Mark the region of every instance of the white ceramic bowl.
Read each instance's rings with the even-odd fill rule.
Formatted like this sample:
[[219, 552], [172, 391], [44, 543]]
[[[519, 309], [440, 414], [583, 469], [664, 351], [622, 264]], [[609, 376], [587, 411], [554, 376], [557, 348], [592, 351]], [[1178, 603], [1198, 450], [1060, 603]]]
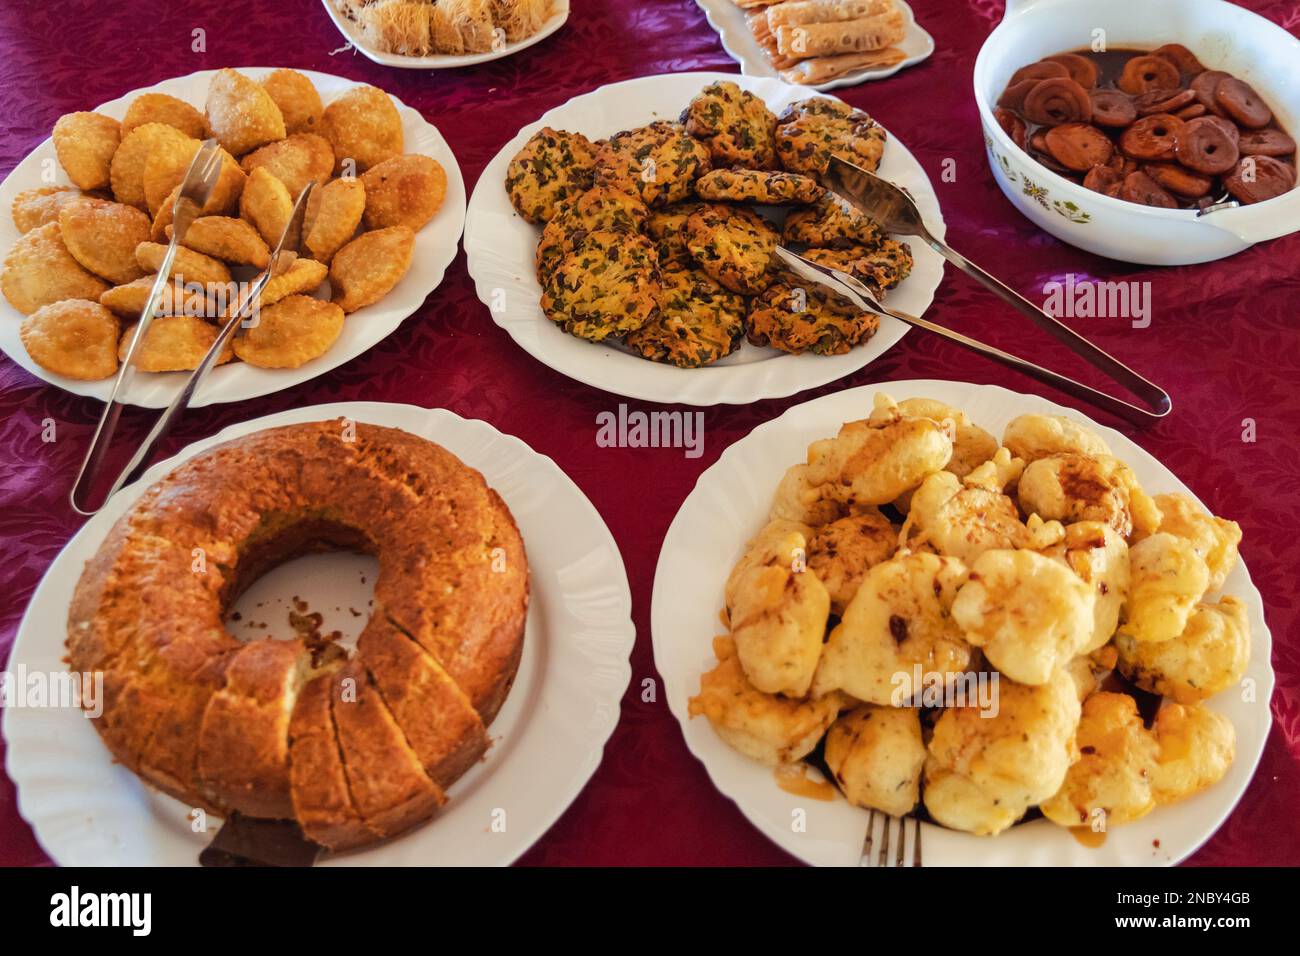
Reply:
[[1208, 68], [1225, 70], [1252, 84], [1273, 110], [1281, 126], [1294, 136], [1300, 129], [1300, 41], [1264, 18], [1223, 0], [1007, 0], [1005, 18], [986, 40], [974, 65], [974, 88], [994, 178], [1012, 203], [1038, 226], [1066, 242], [1098, 254], [1133, 263], [1176, 265], [1203, 262], [1230, 256], [1252, 245], [1300, 230], [1300, 188], [1257, 205], [1220, 209], [1198, 217], [1197, 211], [1148, 207], [1093, 192], [1047, 169], [1014, 144], [993, 117], [993, 107], [1014, 70], [1052, 54], [1090, 47], [1096, 30], [1104, 30], [1107, 49], [1150, 49], [1172, 42], [1187, 45]]

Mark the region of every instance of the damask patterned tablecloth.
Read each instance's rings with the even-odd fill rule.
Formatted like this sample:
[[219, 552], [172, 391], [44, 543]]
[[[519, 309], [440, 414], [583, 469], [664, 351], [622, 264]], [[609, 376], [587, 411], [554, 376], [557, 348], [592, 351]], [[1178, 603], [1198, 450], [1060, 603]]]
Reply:
[[[1125, 318], [1073, 319], [1072, 325], [1173, 393], [1175, 412], [1154, 429], [1121, 428], [1184, 479], [1213, 510], [1241, 522], [1243, 555], [1263, 596], [1274, 642], [1274, 724], [1258, 773], [1233, 816], [1192, 859], [1197, 864], [1300, 864], [1300, 615], [1295, 584], [1300, 558], [1300, 341], [1295, 310], [1300, 294], [1300, 235], [1266, 243], [1221, 263], [1166, 269], [1137, 268], [1085, 254], [1035, 229], [1001, 196], [988, 171], [969, 80], [977, 49], [1003, 13], [998, 0], [910, 0], [938, 47], [933, 58], [890, 79], [835, 91], [903, 139], [933, 179], [953, 243], [1032, 297], [1064, 276], [1150, 281], [1152, 322], [1138, 330]], [[595, 503], [621, 547], [632, 589], [637, 639], [622, 720], [592, 781], [561, 819], [523, 858], [524, 864], [781, 864], [791, 862], [712, 787], [702, 766], [689, 754], [661, 693], [651, 653], [649, 610], [655, 563], [667, 527], [698, 476], [728, 445], [796, 403], [837, 389], [904, 378], [936, 378], [993, 383], [1071, 403], [1015, 373], [925, 334], [912, 333], [884, 357], [843, 381], [786, 399], [704, 410], [704, 455], [691, 459], [680, 449], [607, 448], [597, 445], [597, 416], [624, 401], [551, 372], [514, 345], [476, 297], [460, 254], [439, 290], [390, 337], [344, 367], [266, 399], [192, 410], [168, 441], [167, 454], [238, 421], [300, 406], [347, 399], [439, 406], [491, 423], [556, 460]], [[516, 129], [573, 96], [610, 82], [678, 70], [737, 70], [692, 0], [573, 0], [571, 20], [560, 32], [517, 56], [452, 73], [386, 69], [348, 50], [317, 0], [196, 2], [67, 0], [57, 4], [0, 5], [0, 170], [6, 172], [47, 135], [56, 118], [176, 75], [226, 66], [286, 66], [335, 73], [387, 89], [439, 126], [458, 158], [468, 187]], [[65, 497], [100, 407], [95, 401], [62, 393], [0, 356], [0, 661], [5, 660], [26, 603], [51, 561], [81, 523]], [[940, 321], [1062, 368], [1078, 369], [1072, 355], [1033, 332], [981, 288], [949, 271], [932, 308]], [[49, 861], [17, 812], [13, 784], [0, 775], [0, 865], [42, 864]], [[1300, 13], [1287, 0], [1245, 0], [1244, 5], [1299, 33]], [[124, 441], [139, 440], [150, 415], [127, 413]], [[41, 440], [45, 421], [55, 422], [55, 442]], [[1255, 441], [1242, 440], [1247, 418], [1254, 421]]]

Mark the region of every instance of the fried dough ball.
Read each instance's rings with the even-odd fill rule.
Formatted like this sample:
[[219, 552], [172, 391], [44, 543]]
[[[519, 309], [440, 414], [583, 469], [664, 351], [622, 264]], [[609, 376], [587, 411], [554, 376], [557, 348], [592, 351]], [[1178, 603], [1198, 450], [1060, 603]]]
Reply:
[[1099, 522], [1078, 522], [1065, 527], [1062, 541], [1045, 550], [1045, 554], [1064, 563], [1089, 587], [1093, 594], [1093, 626], [1090, 639], [1079, 649], [1081, 654], [1091, 653], [1106, 644], [1115, 633], [1123, 604], [1130, 587], [1129, 547], [1110, 525]]
[[978, 466], [994, 458], [999, 448], [997, 440], [987, 431], [974, 423], [966, 412], [933, 399], [923, 398], [908, 398], [897, 403], [898, 412], [904, 416], [928, 418], [944, 426], [953, 437], [953, 454], [943, 469], [961, 478], [965, 477]]
[[919, 712], [910, 708], [881, 707], [865, 704], [840, 717], [828, 730], [825, 746], [825, 761], [838, 785], [850, 803], [861, 807], [878, 809], [890, 815], [901, 816], [911, 811], [920, 800], [920, 780], [927, 753], [922, 737]]
[[550, 219], [544, 227], [537, 248], [535, 262], [539, 283], [545, 285], [557, 266], [584, 241], [589, 234], [598, 232], [636, 234], [647, 220], [648, 210], [639, 197], [619, 187], [595, 187], [576, 196], [558, 202]]
[[[163, 287], [157, 315], [185, 315], [214, 319], [220, 314], [213, 303], [212, 292], [203, 285], [174, 281]], [[147, 304], [156, 275], [146, 275], [131, 282], [109, 289], [100, 296], [99, 302], [121, 317], [133, 320], [138, 319]]]
[[83, 190], [95, 190], [107, 188], [111, 181], [111, 164], [122, 138], [121, 124], [116, 120], [95, 112], [74, 112], [61, 117], [54, 125], [52, 139], [58, 161], [74, 185]]
[[620, 132], [597, 144], [595, 150], [595, 185], [620, 186], [636, 192], [648, 207], [663, 206], [686, 199], [692, 194], [695, 179], [710, 169], [710, 155], [704, 144], [690, 136], [680, 123], [661, 120], [639, 128]]
[[303, 222], [303, 247], [317, 260], [328, 264], [342, 247], [352, 240], [361, 221], [367, 202], [366, 188], [360, 179], [337, 179], [313, 190], [308, 200]]
[[830, 600], [826, 590], [814, 572], [807, 569], [802, 558], [807, 546], [802, 537], [797, 535], [797, 547], [784, 554], [778, 547], [764, 564], [751, 564], [727, 583], [733, 598], [728, 604], [727, 610], [738, 658], [750, 683], [762, 692], [802, 698], [808, 691], [821, 653], [830, 609]]
[[248, 177], [240, 198], [239, 207], [240, 217], [252, 224], [268, 247], [276, 244], [292, 216], [294, 202], [287, 189], [280, 180], [263, 167], [257, 167]]
[[1200, 706], [1190, 706], [1174, 703], [1167, 704], [1158, 712], [1153, 728], [1159, 747], [1159, 753], [1152, 774], [1153, 788], [1158, 804], [1172, 803], [1202, 791], [1223, 778], [1235, 757], [1235, 729], [1226, 717]]
[[1103, 438], [1085, 426], [1063, 416], [1036, 414], [1021, 415], [1009, 422], [1004, 431], [1002, 443], [1013, 455], [1031, 463], [1039, 459], [1062, 454], [1079, 454], [1091, 457], [1108, 456], [1113, 454]]
[[843, 517], [847, 511], [846, 505], [830, 496], [830, 488], [824, 485], [814, 485], [809, 478], [810, 465], [800, 464], [789, 468], [778, 485], [769, 514], [770, 520], [782, 519], [799, 522], [814, 527], [824, 525]]
[[292, 69], [282, 68], [276, 70], [261, 80], [261, 84], [279, 109], [288, 135], [304, 132], [317, 132], [321, 124], [324, 108], [318, 92], [308, 77]]
[[700, 678], [700, 693], [689, 701], [688, 712], [691, 717], [705, 716], [721, 739], [743, 755], [772, 766], [799, 760], [811, 753], [838, 715], [843, 697], [834, 693], [805, 701], [761, 693], [748, 682], [738, 659], [735, 643], [730, 637], [717, 637], [713, 643], [718, 665]]
[[1199, 603], [1180, 636], [1164, 641], [1139, 643], [1123, 633], [1116, 638], [1120, 672], [1137, 686], [1184, 704], [1195, 704], [1236, 684], [1241, 680], [1249, 663], [1251, 647], [1248, 613], [1244, 604], [1234, 597], [1225, 596], [1216, 604]]
[[62, 186], [36, 188], [17, 193], [11, 205], [11, 213], [14, 224], [20, 233], [26, 233], [47, 223], [58, 222], [59, 214], [65, 205], [88, 198], [78, 189]]
[[[150, 324], [131, 362], [139, 371], [151, 372], [189, 371], [197, 367], [217, 338], [218, 330], [212, 323], [191, 315], [158, 315]], [[124, 362], [137, 328], [134, 323], [122, 335], [118, 350], [118, 359]], [[231, 351], [228, 344], [216, 364], [222, 364], [230, 360]]]
[[733, 568], [725, 585], [724, 594], [726, 606], [730, 606], [736, 602], [739, 594], [738, 588], [742, 575], [755, 568], [783, 561], [788, 565], [798, 562], [807, 563], [807, 541], [812, 535], [812, 529], [799, 522], [774, 518], [746, 543], [745, 552]]
[[286, 125], [279, 108], [265, 88], [232, 69], [219, 70], [210, 82], [205, 107], [207, 125], [222, 147], [238, 158], [265, 144], [285, 139]]
[[[223, 262], [181, 245], [176, 251], [171, 272], [171, 278], [203, 285], [228, 285], [232, 280], [229, 270]], [[157, 273], [167, 252], [167, 246], [156, 242], [144, 242], [136, 247], [135, 254], [139, 265], [148, 272]]]
[[407, 154], [383, 161], [362, 174], [360, 178], [365, 188], [365, 205], [364, 220], [368, 229], [384, 228], [395, 225], [403, 225], [417, 231], [432, 219], [443, 204], [447, 181], [444, 169], [435, 159], [419, 154]]
[[80, 380], [98, 380], [112, 376], [118, 369], [116, 353], [119, 325], [117, 318], [106, 308], [95, 302], [79, 299], [66, 299], [42, 306], [24, 319], [20, 328], [20, 338], [27, 352], [36, 363], [53, 374]]
[[1019, 481], [1018, 494], [1021, 507], [1028, 514], [1037, 514], [1045, 520], [1059, 520], [1065, 523], [1094, 520], [1108, 523], [1123, 537], [1154, 532], [1160, 523], [1160, 513], [1154, 502], [1143, 490], [1128, 465], [1113, 456], [1092, 457], [1074, 453], [1061, 453], [1038, 459], [1027, 466]]
[[957, 679], [970, 663], [970, 648], [950, 613], [953, 601], [966, 576], [966, 568], [959, 560], [926, 553], [902, 553], [870, 568], [825, 645], [812, 688], [815, 696], [839, 689], [861, 701], [889, 706], [901, 706], [923, 689], [915, 685], [913, 668], [918, 665], [927, 673], [938, 673], [946, 684]]
[[269, 263], [270, 250], [258, 233], [250, 224], [241, 219], [223, 216], [204, 216], [195, 219], [190, 225], [184, 236], [183, 245], [192, 250], [223, 262], [264, 269]]
[[1019, 683], [1034, 686], [1046, 683], [1057, 669], [1071, 661], [1093, 635], [1093, 598], [1091, 589], [1063, 565], [1031, 550], [987, 550], [971, 565], [969, 581], [962, 585], [952, 605], [952, 616], [970, 644], [982, 648], [988, 661], [1006, 676]]
[[143, 93], [132, 100], [121, 123], [121, 132], [124, 137], [136, 128], [149, 123], [160, 123], [171, 126], [193, 139], [200, 140], [206, 136], [206, 125], [203, 115], [190, 104], [173, 96], [161, 93]]
[[1080, 757], [1070, 768], [1059, 791], [1039, 806], [1044, 816], [1063, 827], [1092, 827], [1099, 818], [1104, 828], [1137, 820], [1155, 808], [1156, 802], [1152, 789], [1151, 771], [1156, 762], [1158, 749], [1155, 737], [1143, 724], [1134, 699], [1127, 694], [1102, 692], [1093, 695], [1084, 701], [1076, 736]]
[[1242, 536], [1241, 528], [1236, 522], [1214, 516], [1202, 511], [1192, 499], [1184, 494], [1159, 494], [1153, 499], [1161, 514], [1159, 530], [1189, 540], [1205, 561], [1210, 572], [1209, 591], [1215, 591], [1222, 587], [1238, 558], [1238, 549]]
[[59, 223], [51, 222], [25, 233], [13, 244], [5, 258], [3, 274], [0, 278], [0, 289], [10, 304], [22, 314], [29, 315], [43, 306], [66, 299], [86, 299], [94, 301], [110, 286], [83, 267], [70, 253], [61, 236]]
[[1002, 678], [998, 683], [996, 715], [989, 715], [976, 706], [948, 707], [935, 723], [925, 770], [923, 800], [931, 816], [944, 826], [981, 835], [992, 835], [1007, 829], [1031, 807], [1053, 796], [1059, 790], [1076, 755], [1073, 738], [1082, 713], [1074, 682], [1066, 672], [1058, 669], [1046, 683], [1031, 688]]
[[115, 199], [119, 202], [134, 206], [143, 211], [149, 210], [145, 186], [145, 172], [150, 159], [161, 168], [165, 161], [167, 169], [180, 168], [180, 177], [175, 181], [178, 185], [199, 146], [198, 142], [171, 126], [161, 123], [148, 123], [136, 128], [122, 138], [121, 144], [112, 157], [110, 174], [112, 191]]
[[333, 300], [346, 314], [379, 301], [397, 285], [409, 269], [413, 257], [415, 234], [402, 225], [366, 233], [351, 241], [336, 253], [330, 265], [329, 274], [333, 291]]
[[1023, 462], [1011, 458], [1007, 449], [999, 449], [996, 457], [962, 479], [948, 469], [929, 474], [910, 498], [909, 521], [921, 532], [922, 537], [942, 553], [957, 557], [969, 564], [990, 549], [1013, 549], [1028, 546], [1028, 532], [1012, 499], [1000, 491], [1023, 469]]
[[532, 136], [511, 161], [507, 170], [505, 187], [513, 206], [526, 221], [535, 224], [548, 222], [555, 214], [560, 204], [587, 191], [593, 184], [595, 165], [595, 152], [592, 143], [581, 134], [544, 127]]
[[331, 143], [335, 159], [335, 173], [342, 174], [352, 172], [359, 174], [385, 160], [403, 154], [404, 142], [401, 117], [388, 94], [372, 86], [364, 85], [349, 90], [325, 107], [321, 128], [322, 135]]
[[815, 485], [830, 485], [830, 495], [843, 502], [858, 506], [887, 504], [920, 484], [926, 476], [943, 468], [952, 455], [952, 442], [941, 426], [927, 418], [902, 416], [887, 395], [879, 395], [871, 419], [843, 424], [836, 438], [814, 442], [808, 449], [808, 480]]
[[871, 568], [892, 557], [898, 546], [898, 531], [876, 508], [868, 508], [861, 513], [838, 519], [819, 528], [809, 541], [807, 559], [808, 567], [817, 574], [829, 593], [833, 612], [841, 616]]
[[268, 144], [243, 157], [240, 162], [244, 172], [251, 174], [256, 168], [264, 168], [284, 184], [291, 197], [295, 200], [308, 183], [314, 181], [318, 187], [324, 186], [330, 179], [334, 166], [333, 151], [330, 142], [320, 135], [309, 133], [299, 133], [282, 140]]
[[344, 322], [344, 311], [338, 305], [304, 295], [291, 295], [273, 304], [260, 306], [256, 322], [234, 341], [234, 353], [248, 364], [264, 368], [296, 368], [326, 353], [340, 335]]
[[1208, 588], [1209, 574], [1207, 566], [1191, 542], [1161, 531], [1130, 547], [1130, 588], [1123, 607], [1123, 621], [1118, 630], [1138, 642], [1160, 642], [1170, 640], [1183, 633], [1196, 606]]
[[258, 307], [263, 308], [291, 295], [311, 293], [318, 289], [328, 275], [327, 265], [314, 260], [300, 257], [295, 259], [288, 269], [272, 277], [267, 283], [258, 301]]
[[1118, 657], [1114, 644], [1108, 644], [1089, 654], [1080, 654], [1064, 667], [1077, 686], [1079, 700], [1083, 702], [1100, 690], [1104, 682], [1113, 673]]
[[59, 221], [60, 234], [69, 253], [86, 269], [115, 284], [131, 282], [144, 274], [134, 255], [137, 245], [148, 240], [150, 229], [149, 217], [133, 206], [93, 199], [87, 199], [81, 202], [66, 204], [60, 212]]

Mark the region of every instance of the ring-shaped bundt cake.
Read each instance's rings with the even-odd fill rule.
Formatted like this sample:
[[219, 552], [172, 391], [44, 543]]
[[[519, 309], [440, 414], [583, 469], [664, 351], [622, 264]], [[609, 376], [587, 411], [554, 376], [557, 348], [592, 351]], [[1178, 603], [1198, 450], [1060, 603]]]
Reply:
[[[445, 790], [482, 756], [488, 745], [486, 728], [501, 707], [520, 663], [530, 583], [523, 542], [507, 507], [479, 473], [436, 444], [399, 430], [338, 419], [269, 429], [219, 445], [187, 461], [154, 485], [118, 520], [80, 577], [67, 624], [70, 669], [104, 675], [103, 714], [94, 724], [116, 759], [148, 782], [197, 809], [297, 821], [308, 838], [331, 849], [354, 847], [396, 835], [429, 817], [446, 799]], [[244, 643], [223, 625], [229, 608], [244, 588], [271, 567], [303, 553], [347, 549], [374, 555], [379, 563], [372, 613], [350, 659], [338, 646], [267, 638]]]

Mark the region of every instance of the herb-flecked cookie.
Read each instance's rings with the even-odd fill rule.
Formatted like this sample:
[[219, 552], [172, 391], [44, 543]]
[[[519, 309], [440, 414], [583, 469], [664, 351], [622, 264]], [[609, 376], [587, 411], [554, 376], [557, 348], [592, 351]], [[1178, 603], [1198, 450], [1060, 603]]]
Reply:
[[747, 324], [747, 337], [751, 343], [797, 354], [807, 351], [825, 355], [843, 354], [874, 335], [878, 327], [878, 318], [873, 314], [860, 311], [848, 301], [817, 283], [803, 281], [786, 273], [771, 283], [763, 293], [751, 301]]
[[865, 113], [839, 101], [818, 97], [795, 103], [786, 109], [778, 120], [775, 131], [776, 151], [781, 164], [788, 171], [819, 177], [826, 172], [832, 155], [836, 155], [869, 171], [874, 171], [879, 165], [886, 138], [885, 131]]
[[663, 268], [658, 313], [637, 330], [627, 335], [626, 344], [650, 360], [669, 363], [685, 368], [695, 368], [710, 364], [734, 351], [744, 338], [747, 303], [743, 296], [726, 290], [700, 269], [674, 265]]
[[809, 249], [804, 253], [805, 257], [820, 264], [848, 274], [879, 291], [885, 291], [896, 286], [910, 274], [913, 262], [910, 248], [906, 243], [890, 239], [883, 239], [877, 247], [853, 246], [836, 249]]
[[661, 266], [672, 264], [687, 266], [694, 266], [694, 260], [686, 245], [684, 233], [684, 226], [690, 215], [702, 208], [702, 203], [689, 201], [674, 204], [652, 211], [645, 224], [645, 231], [656, 241]]
[[544, 228], [537, 249], [535, 263], [539, 281], [545, 283], [545, 277], [563, 256], [572, 251], [588, 233], [600, 231], [627, 233], [638, 233], [647, 219], [648, 210], [637, 196], [620, 188], [596, 187], [558, 203], [555, 214]]
[[555, 213], [556, 204], [591, 187], [594, 173], [595, 149], [584, 135], [545, 127], [537, 132], [512, 159], [508, 167], [505, 185], [512, 204], [524, 219], [535, 224], [549, 221]]
[[875, 246], [880, 242], [881, 232], [876, 223], [840, 196], [828, 191], [811, 208], [794, 210], [787, 216], [782, 235], [786, 242], [801, 243], [816, 247], [847, 246]]
[[775, 228], [764, 219], [748, 209], [714, 204], [705, 204], [688, 218], [683, 231], [688, 251], [704, 271], [729, 290], [746, 295], [756, 294], [766, 288], [771, 278], [768, 271], [779, 237]]
[[761, 99], [730, 81], [718, 81], [704, 88], [691, 102], [682, 114], [681, 120], [689, 133], [705, 142], [715, 165], [770, 169], [776, 166], [775, 142], [773, 133], [776, 117]]
[[659, 268], [654, 244], [644, 236], [612, 231], [595, 231], [587, 234], [571, 253], [566, 255], [544, 281], [541, 305], [546, 316], [572, 334], [593, 341], [626, 334], [640, 328], [652, 315], [656, 307], [660, 289]]
[[647, 126], [618, 133], [597, 145], [596, 153], [596, 184], [614, 186], [621, 184], [636, 191], [648, 206], [662, 206], [688, 198], [691, 194], [695, 180], [711, 166], [708, 150], [703, 144], [689, 135], [681, 124], [667, 121], [657, 121]]
[[696, 194], [703, 199], [713, 201], [733, 201], [772, 205], [809, 204], [816, 202], [825, 190], [812, 178], [800, 174], [750, 169], [715, 169], [702, 176], [696, 183]]

